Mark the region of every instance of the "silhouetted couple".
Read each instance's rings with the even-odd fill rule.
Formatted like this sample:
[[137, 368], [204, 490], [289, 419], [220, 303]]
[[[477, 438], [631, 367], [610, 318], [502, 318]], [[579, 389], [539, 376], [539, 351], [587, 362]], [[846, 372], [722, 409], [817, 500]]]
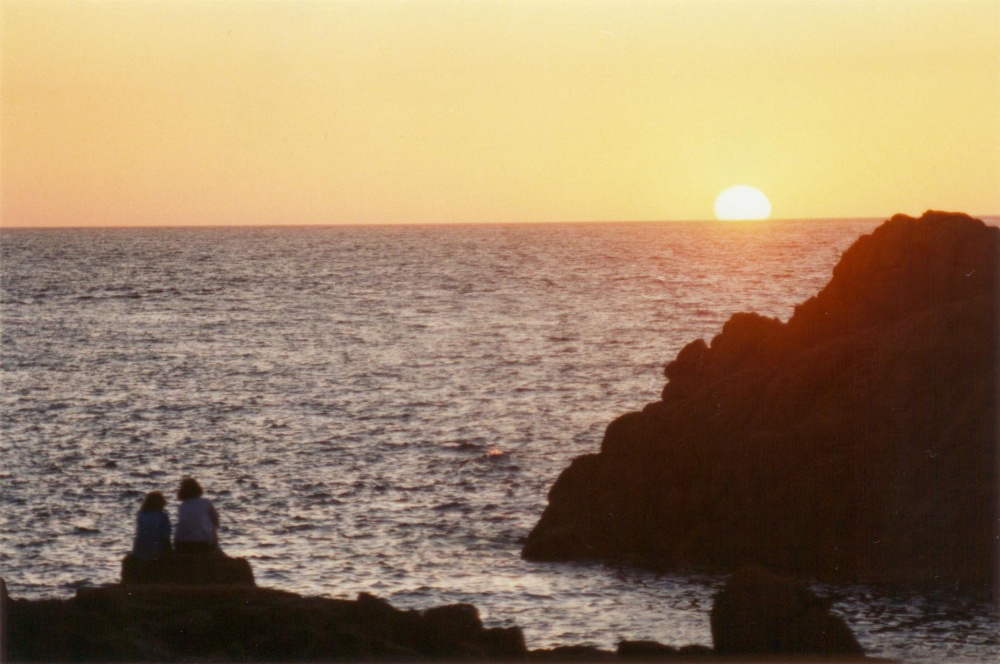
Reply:
[[137, 526], [132, 555], [142, 560], [155, 560], [175, 552], [181, 554], [204, 554], [221, 553], [218, 544], [218, 534], [219, 520], [217, 512], [210, 501], [202, 496], [202, 487], [194, 478], [188, 477], [181, 481], [177, 494], [178, 506], [176, 531], [173, 535], [173, 546], [171, 546], [171, 521], [165, 510], [167, 503], [162, 493], [158, 491], [149, 492], [144, 498], [137, 516]]

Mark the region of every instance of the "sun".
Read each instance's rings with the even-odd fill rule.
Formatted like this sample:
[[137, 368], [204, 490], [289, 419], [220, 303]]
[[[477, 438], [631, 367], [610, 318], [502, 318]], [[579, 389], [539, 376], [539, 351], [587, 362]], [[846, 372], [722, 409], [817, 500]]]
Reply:
[[724, 190], [716, 197], [714, 209], [717, 220], [760, 220], [770, 218], [771, 204], [765, 194], [757, 188], [747, 185], [735, 185]]

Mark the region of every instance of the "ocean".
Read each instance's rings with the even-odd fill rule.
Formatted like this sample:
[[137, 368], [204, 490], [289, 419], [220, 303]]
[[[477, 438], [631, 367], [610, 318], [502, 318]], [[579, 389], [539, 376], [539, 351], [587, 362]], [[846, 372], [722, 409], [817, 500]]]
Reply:
[[[708, 614], [723, 577], [692, 572], [667, 575], [602, 564], [538, 564], [520, 560], [521, 543], [545, 507], [547, 490], [572, 458], [598, 449], [608, 422], [659, 397], [665, 363], [692, 339], [713, 337], [734, 312], [753, 311], [787, 320], [795, 306], [824, 286], [843, 250], [880, 220], [812, 220], [806, 221], [384, 226], [0, 230], [0, 376], [2, 383], [0, 490], [0, 569], [14, 597], [69, 597], [77, 587], [114, 583], [134, 532], [135, 513], [145, 492], [159, 489], [170, 497], [185, 474], [197, 477], [222, 516], [221, 543], [227, 554], [249, 558], [259, 585], [313, 595], [351, 598], [364, 590], [409, 609], [466, 601], [476, 605], [488, 626], [520, 625], [530, 649], [582, 643], [611, 649], [621, 639], [651, 639], [676, 646], [711, 642]], [[1000, 628], [995, 604], [951, 593], [816, 584], [817, 590], [843, 597], [836, 605], [869, 654], [915, 661], [996, 661], [1000, 656]]]

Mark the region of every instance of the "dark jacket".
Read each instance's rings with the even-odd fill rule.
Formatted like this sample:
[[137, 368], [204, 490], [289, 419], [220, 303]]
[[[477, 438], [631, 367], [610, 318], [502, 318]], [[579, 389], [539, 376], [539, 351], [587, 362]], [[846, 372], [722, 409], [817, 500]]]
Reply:
[[150, 511], [144, 512], [140, 511], [137, 516], [137, 525], [135, 538], [133, 546], [132, 555], [143, 560], [153, 560], [171, 552], [171, 525], [169, 517], [165, 511]]

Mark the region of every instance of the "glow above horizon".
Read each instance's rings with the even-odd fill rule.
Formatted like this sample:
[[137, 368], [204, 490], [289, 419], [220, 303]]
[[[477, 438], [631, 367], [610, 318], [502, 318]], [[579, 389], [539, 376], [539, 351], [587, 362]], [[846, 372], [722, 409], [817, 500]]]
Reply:
[[775, 217], [885, 216], [937, 207], [983, 215], [1000, 213], [1000, 126], [988, 120], [1000, 106], [1000, 3], [874, 0], [866, 3], [674, 2], [397, 3], [267, 2], [96, 3], [5, 1], [1, 22], [0, 224], [15, 225], [275, 224], [708, 219], [716, 193], [733, 182], [755, 182], [775, 200]]

